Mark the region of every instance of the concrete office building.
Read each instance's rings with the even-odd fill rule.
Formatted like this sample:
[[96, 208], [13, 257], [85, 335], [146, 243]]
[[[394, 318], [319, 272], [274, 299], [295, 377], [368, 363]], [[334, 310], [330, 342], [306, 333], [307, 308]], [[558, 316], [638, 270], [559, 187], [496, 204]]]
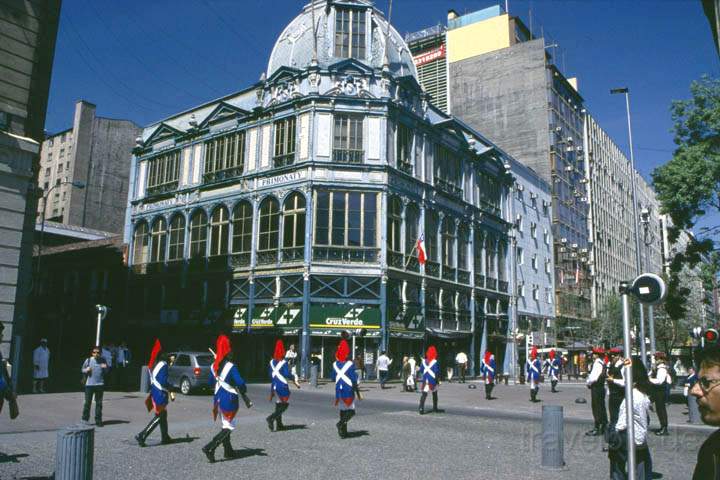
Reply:
[[[589, 245], [587, 222], [589, 210], [583, 151], [584, 100], [578, 92], [576, 80], [566, 78], [554, 63], [546, 48], [545, 39], [534, 37], [521, 20], [505, 13], [501, 7], [497, 6], [460, 16], [451, 10], [445, 34], [449, 112], [484, 134], [514, 158], [531, 168], [551, 187], [556, 293], [555, 310], [561, 328], [572, 327], [574, 322], [588, 320], [591, 316], [591, 282], [588, 269]], [[415, 44], [419, 44], [419, 35], [411, 34]], [[414, 55], [422, 54], [422, 50], [415, 50]]]
[[[421, 89], [407, 44], [369, 0], [322, 1], [307, 4], [276, 40], [263, 80], [244, 90], [178, 114], [145, 128], [133, 157], [125, 239], [130, 244], [132, 320], [141, 328], [170, 330], [201, 346], [219, 330], [233, 330], [251, 372], [264, 375], [275, 337], [285, 335], [287, 343], [299, 343], [304, 367], [311, 349], [322, 353], [324, 372], [328, 373], [340, 331], [351, 331], [354, 351], [372, 364], [379, 350], [418, 355], [429, 342], [437, 344], [443, 360], [463, 349], [475, 365], [480, 354], [480, 326], [485, 325], [485, 337], [502, 339], [495, 352], [504, 347], [508, 324], [508, 193], [513, 179], [506, 169], [506, 155], [469, 127], [433, 106]], [[419, 266], [416, 244], [422, 235], [429, 260]]]
[[[142, 129], [130, 121], [104, 118], [96, 116], [96, 106], [81, 99], [76, 105], [72, 128], [47, 137], [42, 143], [39, 176], [38, 181], [47, 204], [40, 200], [38, 207], [37, 219], [41, 223], [44, 209], [44, 218], [65, 224], [118, 233], [123, 231], [128, 190], [130, 165], [129, 156]], [[80, 182], [86, 186], [81, 189], [73, 186], [72, 182]]]
[[11, 379], [17, 385], [18, 373], [24, 369], [24, 360], [29, 358], [34, 340], [26, 337], [28, 302], [32, 287], [32, 248], [37, 194], [35, 184], [37, 174], [39, 145], [42, 140], [52, 65], [60, 11], [60, 0], [33, 2], [14, 0], [0, 0], [0, 124], [0, 208], [3, 221], [0, 226], [0, 320], [5, 328], [0, 351], [14, 366]]

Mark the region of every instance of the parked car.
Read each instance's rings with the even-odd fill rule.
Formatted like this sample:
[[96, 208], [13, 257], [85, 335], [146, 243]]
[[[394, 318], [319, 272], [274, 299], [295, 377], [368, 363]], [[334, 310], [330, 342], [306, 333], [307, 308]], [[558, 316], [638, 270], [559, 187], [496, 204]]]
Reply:
[[179, 352], [171, 352], [169, 356], [175, 356], [175, 360], [168, 370], [168, 381], [170, 385], [178, 389], [182, 394], [187, 395], [194, 391], [208, 388], [208, 381], [210, 374], [210, 367], [214, 360], [213, 356], [208, 352], [177, 351]]

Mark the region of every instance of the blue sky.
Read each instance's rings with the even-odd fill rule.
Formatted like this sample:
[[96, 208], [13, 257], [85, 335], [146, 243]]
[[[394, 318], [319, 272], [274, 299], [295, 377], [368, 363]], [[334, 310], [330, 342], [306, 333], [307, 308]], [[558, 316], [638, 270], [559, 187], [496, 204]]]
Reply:
[[[82, 98], [97, 105], [100, 116], [133, 120], [142, 126], [198, 104], [244, 88], [256, 82], [264, 70], [275, 39], [306, 2], [295, 0], [122, 0], [64, 0], [52, 77], [46, 129], [50, 134], [71, 126], [75, 101]], [[699, 0], [613, 1], [509, 0], [510, 13], [520, 17], [538, 33], [542, 30], [550, 43], [557, 43], [556, 62], [567, 75], [579, 77], [579, 87], [589, 109], [620, 147], [627, 151], [627, 130], [623, 97], [608, 95], [608, 89], [618, 86], [630, 87], [637, 168], [647, 177], [653, 168], [669, 160], [673, 149], [669, 108], [671, 100], [689, 97], [689, 83], [703, 74], [718, 75], [719, 61], [713, 46], [711, 33]], [[490, 6], [498, 2], [449, 0], [393, 0], [392, 24], [403, 34], [444, 22], [450, 7], [462, 14]], [[376, 6], [387, 13], [387, 0], [376, 0]]]

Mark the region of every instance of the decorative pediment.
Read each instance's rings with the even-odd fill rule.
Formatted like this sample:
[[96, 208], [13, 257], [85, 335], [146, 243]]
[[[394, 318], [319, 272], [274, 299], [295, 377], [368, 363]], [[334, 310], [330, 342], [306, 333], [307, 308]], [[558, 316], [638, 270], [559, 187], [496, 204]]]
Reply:
[[353, 58], [348, 58], [329, 66], [328, 71], [333, 74], [360, 75], [368, 75], [373, 73], [373, 69], [369, 67], [365, 64]]
[[267, 84], [274, 84], [293, 81], [298, 75], [302, 73], [302, 70], [286, 66], [282, 66], [275, 71], [266, 81]]
[[145, 145], [148, 145], [181, 136], [183, 132], [164, 123], [161, 123], [153, 132], [145, 142], [144, 141]]
[[324, 95], [333, 96], [354, 96], [362, 98], [375, 98], [369, 90], [367, 80], [350, 75], [347, 75], [336, 81], [334, 87], [324, 93]]
[[248, 115], [251, 113], [247, 111], [224, 102], [221, 102], [203, 121], [198, 127], [202, 128], [209, 125], [215, 123], [229, 119]]

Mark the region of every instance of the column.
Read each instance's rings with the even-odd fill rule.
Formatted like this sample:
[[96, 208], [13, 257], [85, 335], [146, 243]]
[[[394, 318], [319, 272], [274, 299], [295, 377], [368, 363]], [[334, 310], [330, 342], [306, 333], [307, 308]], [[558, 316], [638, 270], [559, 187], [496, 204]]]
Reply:
[[301, 354], [301, 370], [303, 378], [309, 378], [309, 361], [311, 342], [309, 323], [310, 311], [310, 268], [312, 256], [312, 236], [313, 214], [314, 213], [312, 191], [309, 187], [303, 190], [305, 196], [306, 204], [305, 239], [304, 260], [303, 289], [302, 326], [300, 346]]
[[387, 284], [388, 278], [386, 272], [384, 272], [381, 277], [380, 296], [381, 331], [380, 351], [387, 351], [388, 347], [389, 335], [387, 317]]
[[471, 331], [471, 337], [469, 357], [469, 373], [472, 378], [476, 375], [476, 358], [475, 354], [476, 350], [476, 325], [475, 298], [476, 294], [475, 287], [475, 263], [474, 259], [475, 249], [475, 224], [474, 219], [471, 219], [469, 228], [468, 257], [468, 266], [470, 273], [470, 283], [471, 287], [470, 296], [470, 309]]

